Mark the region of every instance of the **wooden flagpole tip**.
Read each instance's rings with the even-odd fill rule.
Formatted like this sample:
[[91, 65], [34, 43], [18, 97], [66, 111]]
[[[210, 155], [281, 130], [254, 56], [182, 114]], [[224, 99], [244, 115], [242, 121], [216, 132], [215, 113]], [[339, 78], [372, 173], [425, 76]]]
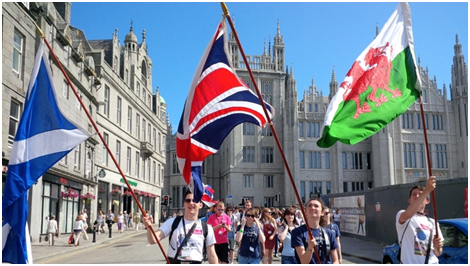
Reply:
[[221, 2], [221, 6], [225, 16], [228, 17], [230, 17], [230, 15], [227, 7], [225, 3], [226, 2]]

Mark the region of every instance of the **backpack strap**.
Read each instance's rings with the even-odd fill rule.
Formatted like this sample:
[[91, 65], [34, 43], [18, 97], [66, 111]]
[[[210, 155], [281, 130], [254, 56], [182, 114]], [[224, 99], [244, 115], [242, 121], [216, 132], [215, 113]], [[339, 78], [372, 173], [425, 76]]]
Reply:
[[206, 240], [208, 233], [208, 227], [207, 222], [203, 221], [201, 221], [203, 233], [204, 238], [203, 247], [203, 256], [204, 260], [208, 259], [206, 257]]
[[320, 227], [320, 228], [322, 231], [322, 233], [324, 237], [326, 248], [326, 253], [328, 257], [330, 254], [330, 248], [331, 250], [330, 244], [329, 237], [326, 231], [323, 227]]
[[169, 244], [171, 244], [171, 239], [174, 231], [175, 231], [179, 224], [183, 216], [176, 216], [176, 217], [173, 222], [171, 228], [171, 230], [169, 236]]

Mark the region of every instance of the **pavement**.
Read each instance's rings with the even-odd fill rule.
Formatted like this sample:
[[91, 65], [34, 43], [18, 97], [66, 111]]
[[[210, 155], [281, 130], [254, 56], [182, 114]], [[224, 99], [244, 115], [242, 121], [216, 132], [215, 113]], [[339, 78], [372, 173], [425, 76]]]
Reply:
[[[117, 241], [121, 241], [134, 236], [146, 234], [146, 230], [137, 230], [137, 231], [133, 228], [118, 234], [116, 225], [113, 225], [112, 235], [111, 239], [109, 236], [109, 232], [106, 225], [105, 228], [106, 232], [100, 234], [96, 233], [95, 238], [95, 242], [93, 242], [93, 234], [88, 232], [88, 240], [83, 239], [83, 234], [79, 241], [79, 244], [76, 248], [73, 244], [69, 245], [68, 240], [71, 234], [62, 234], [58, 239], [56, 236], [54, 246], [50, 247], [47, 241], [45, 242], [37, 242], [31, 244], [32, 248], [33, 263], [55, 257], [59, 255], [76, 251], [90, 248], [105, 244], [111, 244]], [[155, 224], [153, 228], [158, 228]]]
[[[62, 254], [90, 248], [105, 244], [112, 244], [113, 242], [120, 241], [136, 236], [145, 234], [147, 230], [140, 230], [130, 229], [121, 233], [117, 233], [117, 229], [113, 228], [111, 239], [107, 229], [105, 234], [96, 234], [95, 242], [93, 242], [93, 234], [88, 234], [89, 238], [88, 240], [80, 239], [80, 245], [77, 247], [68, 244], [69, 235], [67, 234], [55, 239], [55, 244], [52, 248], [48, 246], [48, 242], [36, 243], [32, 243], [32, 248], [33, 262], [39, 262], [47, 260], [49, 258]], [[349, 236], [341, 236], [340, 239], [342, 252], [343, 256], [353, 257], [379, 264], [382, 264], [382, 251], [386, 246], [372, 242]], [[277, 264], [280, 263], [280, 258], [275, 258], [273, 262]], [[167, 240], [163, 240], [162, 242], [167, 243]], [[154, 229], [156, 229], [157, 225], [154, 225]]]

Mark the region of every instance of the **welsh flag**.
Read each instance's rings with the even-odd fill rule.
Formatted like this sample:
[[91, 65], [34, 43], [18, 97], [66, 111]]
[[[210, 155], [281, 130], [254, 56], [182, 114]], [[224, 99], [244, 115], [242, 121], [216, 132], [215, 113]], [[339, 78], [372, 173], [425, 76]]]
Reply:
[[418, 98], [421, 91], [421, 82], [414, 55], [414, 46], [412, 30], [411, 13], [408, 3], [399, 3], [396, 9], [388, 20], [379, 34], [369, 46], [360, 54], [347, 74], [338, 91], [329, 104], [325, 118], [322, 136], [317, 142], [318, 147], [328, 148], [338, 140], [343, 143], [353, 145], [369, 137], [384, 127], [408, 109]]

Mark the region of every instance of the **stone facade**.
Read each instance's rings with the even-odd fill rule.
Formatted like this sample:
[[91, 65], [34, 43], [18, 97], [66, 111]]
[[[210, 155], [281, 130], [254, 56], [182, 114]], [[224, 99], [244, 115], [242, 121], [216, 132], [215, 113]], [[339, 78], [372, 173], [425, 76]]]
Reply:
[[[163, 186], [163, 170], [166, 164], [165, 143], [168, 121], [165, 103], [158, 90], [153, 94], [152, 81], [152, 62], [147, 52], [144, 30], [140, 44], [131, 27], [122, 47], [116, 30], [111, 39], [97, 40], [88, 40], [83, 31], [70, 25], [71, 3], [2, 3], [3, 22], [2, 99], [2, 123], [7, 130], [2, 131], [2, 180], [4, 184], [14, 136], [20, 118], [40, 36], [33, 21], [41, 28], [83, 103], [109, 147], [109, 154], [73, 91], [48, 50], [59, 107], [68, 118], [94, 135], [78, 146], [54, 166], [29, 190], [29, 220], [32, 242], [41, 241], [45, 233], [46, 217], [53, 214], [57, 217], [60, 233], [71, 233], [74, 218], [85, 208], [88, 210], [89, 224], [93, 224], [100, 209], [106, 213], [110, 208], [116, 215], [121, 211], [140, 212], [132, 197], [125, 196], [128, 187], [114, 163], [115, 159], [132, 188], [138, 191], [137, 196], [143, 208], [150, 211], [155, 218], [160, 216], [160, 197]], [[79, 195], [90, 193], [96, 196], [95, 200], [88, 201], [78, 198], [63, 198], [60, 193], [72, 187]], [[19, 59], [21, 64], [15, 64], [15, 59]]]
[[[273, 123], [291, 173], [301, 198], [306, 200], [313, 195], [357, 191], [396, 184], [410, 183], [425, 179], [427, 172], [424, 137], [419, 104], [415, 103], [405, 113], [374, 135], [355, 145], [346, 145], [338, 142], [330, 148], [319, 148], [316, 143], [322, 132], [323, 122], [329, 102], [340, 86], [333, 69], [328, 96], [317, 89], [313, 78], [308, 90], [304, 91], [302, 100], [298, 100], [296, 81], [293, 68], [284, 68], [285, 47], [278, 22], [274, 43], [259, 56], [246, 56], [258, 87], [265, 100], [275, 107]], [[203, 165], [203, 182], [212, 186], [215, 191], [214, 199], [226, 200], [226, 195], [231, 195], [233, 204], [237, 205], [245, 198], [251, 199], [255, 206], [285, 206], [297, 203], [290, 179], [274, 137], [270, 129], [262, 129], [245, 123], [235, 127], [225, 140], [217, 153], [207, 158]], [[423, 105], [431, 154], [432, 173], [439, 179], [451, 179], [468, 176], [467, 85], [467, 69], [460, 45], [456, 36], [455, 53], [452, 68], [451, 100], [447, 100], [447, 90], [445, 84], [440, 89], [435, 78], [429, 77], [429, 71], [418, 61], [423, 87]], [[179, 198], [186, 185], [176, 166], [175, 143], [176, 135], [167, 140], [167, 163], [170, 167], [165, 170], [165, 192], [174, 198]], [[233, 36], [229, 36], [229, 46], [233, 67], [248, 86], [254, 88]], [[172, 208], [182, 208], [181, 201], [173, 200]], [[275, 201], [275, 197], [280, 194], [280, 202]]]

